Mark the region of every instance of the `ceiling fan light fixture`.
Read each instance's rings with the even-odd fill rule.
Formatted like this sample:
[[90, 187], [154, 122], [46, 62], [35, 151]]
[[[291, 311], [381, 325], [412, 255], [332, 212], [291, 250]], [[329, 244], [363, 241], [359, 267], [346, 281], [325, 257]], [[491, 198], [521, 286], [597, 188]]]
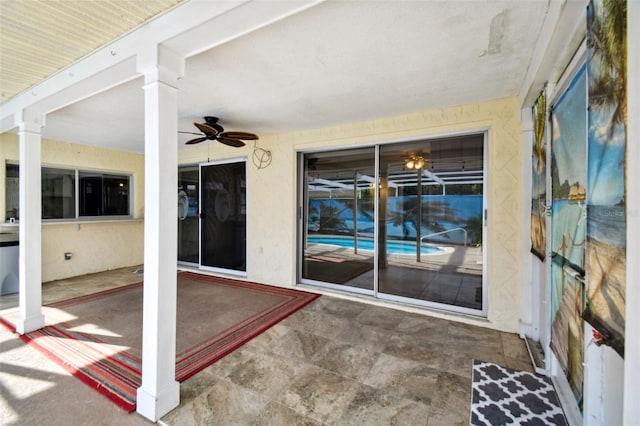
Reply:
[[426, 160], [421, 156], [411, 155], [410, 157], [406, 159], [404, 163], [405, 167], [406, 168], [412, 170], [418, 170], [422, 169], [425, 165], [426, 164]]

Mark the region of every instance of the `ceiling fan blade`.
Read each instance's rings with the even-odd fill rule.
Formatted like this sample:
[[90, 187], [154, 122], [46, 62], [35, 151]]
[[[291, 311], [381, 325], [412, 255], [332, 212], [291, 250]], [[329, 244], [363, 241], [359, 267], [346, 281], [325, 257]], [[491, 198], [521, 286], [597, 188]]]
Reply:
[[212, 139], [220, 133], [218, 132], [219, 131], [207, 124], [194, 122], [193, 124], [208, 138]]
[[241, 147], [245, 146], [245, 143], [241, 140], [232, 138], [224, 137], [219, 137], [216, 139], [220, 142], [229, 146], [236, 147]]
[[257, 140], [258, 136], [252, 133], [237, 131], [225, 131], [227, 132], [223, 132], [218, 136], [223, 137], [227, 137], [235, 139], [250, 140]]
[[177, 132], [180, 134], [187, 134], [198, 135], [202, 135], [202, 133], [196, 132], [180, 131]]
[[197, 144], [207, 140], [209, 138], [205, 137], [202, 137], [198, 138], [192, 139], [186, 142], [185, 144], [189, 145], [193, 144]]

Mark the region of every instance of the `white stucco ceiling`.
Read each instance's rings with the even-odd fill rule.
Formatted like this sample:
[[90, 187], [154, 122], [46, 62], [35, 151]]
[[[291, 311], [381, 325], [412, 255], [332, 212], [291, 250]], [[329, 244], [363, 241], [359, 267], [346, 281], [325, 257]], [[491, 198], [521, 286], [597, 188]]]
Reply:
[[[227, 130], [244, 130], [262, 134], [286, 132], [396, 115], [442, 107], [518, 95], [530, 65], [550, 4], [547, 0], [514, 0], [390, 1], [326, 1], [187, 58], [185, 75], [179, 82], [179, 130], [193, 131], [192, 121], [201, 121], [204, 115], [217, 115]], [[143, 81], [140, 77], [47, 114], [43, 136], [52, 139], [140, 152], [144, 152], [144, 128]], [[212, 24], [208, 33], [198, 32], [199, 37], [220, 37], [219, 28]], [[181, 143], [188, 139], [189, 135], [180, 135]]]

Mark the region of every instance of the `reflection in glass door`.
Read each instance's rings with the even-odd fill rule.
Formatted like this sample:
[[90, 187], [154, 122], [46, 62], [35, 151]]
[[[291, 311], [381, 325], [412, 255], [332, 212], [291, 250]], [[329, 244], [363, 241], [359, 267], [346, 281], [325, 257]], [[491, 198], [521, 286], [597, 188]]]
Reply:
[[373, 147], [336, 152], [311, 154], [305, 155], [304, 168], [305, 192], [304, 199], [305, 219], [303, 227], [303, 254], [301, 275], [302, 279], [323, 283], [329, 286], [344, 287], [351, 287], [353, 292], [373, 292], [374, 238], [374, 193], [375, 151]]
[[483, 174], [483, 156], [484, 134], [380, 146], [379, 174], [380, 172], [378, 263], [378, 292], [381, 298], [428, 302], [481, 311], [483, 307]]
[[201, 194], [201, 207], [200, 214], [201, 222], [200, 259], [201, 267], [206, 267], [231, 271], [246, 272], [246, 161], [230, 163], [201, 165], [200, 170]]
[[374, 147], [315, 153], [301, 155], [303, 184], [301, 233], [300, 280], [315, 285], [372, 295], [379, 298], [476, 314], [486, 314], [486, 297], [484, 274], [484, 134], [380, 145]]
[[196, 165], [179, 167], [178, 174], [178, 262], [197, 264], [199, 263], [199, 228], [198, 211], [199, 189], [199, 167]]

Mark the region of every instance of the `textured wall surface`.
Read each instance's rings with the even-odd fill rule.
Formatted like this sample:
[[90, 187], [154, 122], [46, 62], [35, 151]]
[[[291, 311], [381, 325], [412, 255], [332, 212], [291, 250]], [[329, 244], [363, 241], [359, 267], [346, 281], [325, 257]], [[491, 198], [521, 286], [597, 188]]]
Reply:
[[[241, 149], [233, 149], [215, 142], [180, 150], [180, 164], [188, 164], [237, 158], [248, 159], [247, 204], [247, 279], [282, 286], [294, 286], [296, 282], [297, 170], [296, 153], [307, 150], [333, 149], [346, 146], [361, 146], [398, 141], [419, 137], [434, 137], [487, 130], [488, 134], [488, 237], [485, 247], [487, 251], [488, 319], [454, 316], [457, 320], [512, 332], [519, 330], [522, 261], [519, 241], [522, 237], [521, 210], [521, 165], [522, 152], [518, 102], [514, 97], [485, 102], [294, 133], [262, 136], [257, 145], [272, 152], [273, 160], [269, 168], [257, 169], [251, 161], [252, 143]], [[107, 222], [60, 224], [44, 224], [43, 229], [43, 279], [49, 280], [142, 263], [143, 256], [143, 222], [134, 220], [127, 222]], [[42, 158], [44, 164], [63, 167], [76, 167], [109, 171], [125, 171], [134, 175], [134, 218], [142, 218], [144, 206], [144, 157], [140, 155], [44, 140]], [[4, 210], [4, 165], [7, 160], [16, 161], [18, 156], [17, 138], [13, 135], [2, 135], [0, 142], [0, 212]], [[64, 261], [63, 253], [68, 251], [75, 254], [71, 261]], [[449, 317], [454, 315], [433, 311], [434, 316]]]
[[[42, 241], [42, 276], [43, 282], [130, 266], [143, 264], [144, 242], [144, 220], [131, 220], [129, 221], [114, 221], [65, 224], [43, 224]], [[68, 260], [63, 260], [66, 252], [72, 253], [72, 258]]]
[[[42, 278], [44, 282], [64, 278], [139, 264], [143, 263], [143, 223], [142, 218], [144, 210], [144, 159], [143, 155], [47, 140], [43, 140], [42, 151], [42, 163], [46, 166], [127, 173], [133, 175], [133, 189], [134, 197], [132, 209], [134, 220], [84, 221], [61, 223], [44, 222], [42, 229]], [[3, 133], [0, 137], [0, 223], [5, 221], [5, 165], [7, 161], [18, 162], [19, 156], [17, 135]], [[71, 260], [64, 260], [64, 252], [72, 252]]]
[[[251, 162], [251, 145], [234, 151], [216, 143], [180, 150], [180, 162], [184, 164], [213, 159], [242, 156], [248, 157], [248, 188], [247, 271], [249, 280], [291, 287], [296, 284], [296, 260], [297, 188], [296, 155], [299, 151], [370, 145], [421, 137], [432, 137], [488, 130], [488, 238], [487, 245], [488, 315], [487, 320], [456, 316], [457, 320], [502, 330], [515, 332], [519, 329], [522, 261], [520, 246], [522, 235], [521, 196], [522, 138], [518, 103], [514, 97], [481, 103], [447, 108], [406, 115], [294, 133], [261, 136], [259, 146], [272, 151], [273, 161], [269, 167], [258, 170]], [[433, 312], [434, 316], [453, 317], [448, 314]]]

